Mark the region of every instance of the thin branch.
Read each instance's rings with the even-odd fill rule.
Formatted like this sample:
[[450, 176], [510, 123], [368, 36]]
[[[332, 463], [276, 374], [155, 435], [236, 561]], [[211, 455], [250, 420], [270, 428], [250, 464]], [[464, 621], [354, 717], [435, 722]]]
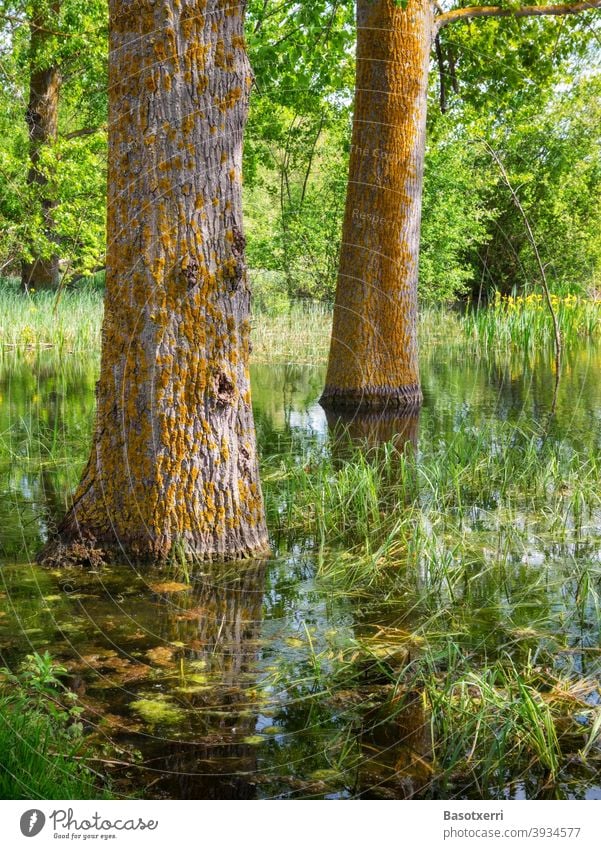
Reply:
[[556, 380], [552, 406], [552, 414], [554, 414], [556, 406], [561, 370], [562, 340], [558, 320], [552, 302], [544, 265], [542, 261], [530, 222], [518, 196], [510, 180], [506, 170], [498, 154], [486, 141], [482, 140], [483, 145], [499, 168], [501, 175], [524, 222], [525, 228], [536, 259], [540, 274], [546, 302], [552, 319], [554, 333], [555, 349]]
[[445, 73], [444, 58], [440, 38], [438, 34], [435, 37], [435, 47], [439, 73], [440, 97], [440, 109], [443, 114], [446, 113], [447, 104], [446, 101], [446, 94]]
[[450, 24], [471, 19], [477, 17], [513, 17], [550, 16], [559, 16], [571, 14], [577, 14], [601, 7], [601, 0], [585, 0], [585, 2], [565, 3], [542, 5], [527, 5], [515, 8], [495, 6], [471, 6], [463, 8], [455, 8], [437, 17], [435, 21], [435, 32]]
[[318, 142], [322, 132], [326, 117], [326, 113], [323, 111], [320, 121], [317, 133], [314, 140], [311, 151], [304, 179], [302, 189], [299, 207], [300, 208], [304, 202], [306, 194], [309, 179]]
[[449, 69], [449, 73], [452, 87], [455, 94], [459, 94], [459, 86], [456, 69], [455, 57], [452, 44], [447, 46], [447, 58]]
[[62, 135], [62, 140], [70, 140], [83, 137], [89, 136], [101, 131], [106, 131], [107, 127], [106, 124], [102, 126], [85, 128], [72, 132]]

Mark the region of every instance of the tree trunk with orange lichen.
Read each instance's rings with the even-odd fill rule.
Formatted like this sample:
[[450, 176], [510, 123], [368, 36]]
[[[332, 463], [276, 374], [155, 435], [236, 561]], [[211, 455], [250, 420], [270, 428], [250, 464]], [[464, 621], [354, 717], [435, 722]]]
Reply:
[[[34, 3], [31, 19], [30, 68], [30, 81], [26, 120], [29, 136], [29, 161], [28, 184], [37, 190], [45, 237], [50, 244], [54, 239], [54, 228], [53, 213], [56, 203], [47, 195], [48, 179], [40, 161], [44, 147], [56, 143], [58, 131], [58, 112], [61, 77], [59, 68], [52, 57], [48, 55], [52, 24], [57, 21], [60, 6], [58, 2], [53, 2], [49, 10], [45, 3]], [[59, 283], [59, 259], [56, 253], [40, 255], [35, 249], [33, 259], [24, 261], [21, 266], [21, 284], [24, 290], [56, 289]]]
[[433, 14], [430, 0], [408, 0], [405, 10], [392, 0], [357, 0], [357, 62], [355, 104], [349, 178], [328, 370], [322, 404], [328, 407], [415, 407], [421, 405], [417, 339], [417, 283], [429, 57], [433, 34]]
[[176, 555], [188, 559], [234, 559], [266, 552], [267, 536], [259, 478], [248, 372], [250, 295], [244, 256], [241, 196], [242, 143], [252, 77], [243, 36], [243, 6], [222, 0], [110, 0], [109, 191], [107, 277], [100, 380], [97, 389], [97, 419], [93, 450], [69, 514], [41, 557], [45, 563], [96, 562], [116, 557], [159, 562]]

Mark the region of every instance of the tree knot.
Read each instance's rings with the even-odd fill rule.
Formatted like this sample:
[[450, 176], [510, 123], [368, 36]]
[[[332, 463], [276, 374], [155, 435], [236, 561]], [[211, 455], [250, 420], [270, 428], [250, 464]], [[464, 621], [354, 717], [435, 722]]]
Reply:
[[196, 262], [187, 262], [185, 267], [182, 265], [181, 273], [186, 283], [188, 290], [190, 290], [197, 285], [198, 280], [199, 266]]
[[221, 372], [216, 375], [216, 391], [217, 407], [223, 408], [232, 403], [234, 396], [234, 384], [225, 373]]
[[243, 259], [246, 246], [246, 239], [239, 227], [235, 226], [232, 229], [233, 236], [232, 245], [232, 254], [238, 259]]

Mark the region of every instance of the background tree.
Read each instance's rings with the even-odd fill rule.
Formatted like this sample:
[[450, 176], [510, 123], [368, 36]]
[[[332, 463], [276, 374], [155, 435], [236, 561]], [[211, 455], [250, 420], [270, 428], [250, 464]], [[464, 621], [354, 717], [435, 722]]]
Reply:
[[90, 271], [101, 266], [105, 246], [106, 174], [106, 0], [63, 0], [59, 3], [54, 0], [4, 0], [0, 5], [0, 119], [3, 131], [0, 143], [0, 227], [4, 236], [0, 250], [0, 273], [20, 276], [26, 289], [56, 288], [60, 277]]
[[71, 509], [44, 556], [47, 562], [71, 560], [92, 562], [118, 553], [141, 560], [164, 560], [169, 557], [233, 559], [266, 551], [267, 537], [257, 463], [248, 371], [250, 294], [244, 255], [241, 194], [242, 142], [252, 75], [245, 48], [242, 7], [215, 0], [170, 0], [132, 5], [122, 0], [110, 0], [108, 257], [101, 374], [98, 386], [96, 431], [91, 455]]
[[26, 123], [29, 137], [30, 165], [28, 176], [28, 185], [36, 186], [47, 250], [22, 263], [22, 284], [24, 288], [56, 288], [59, 280], [59, 259], [55, 242], [53, 211], [55, 204], [49, 191], [49, 181], [42, 164], [45, 148], [51, 148], [57, 142], [59, 101], [61, 76], [52, 44], [59, 25], [60, 3], [56, 0], [37, 0], [30, 7], [29, 95], [26, 113]]
[[435, 15], [429, 0], [410, 0], [402, 6], [394, 0], [357, 0], [357, 72], [349, 178], [329, 364], [322, 404], [332, 406], [415, 406], [421, 403], [417, 342], [417, 292], [428, 79], [432, 42], [441, 29], [454, 22], [479, 17], [520, 17], [582, 13], [600, 5], [600, 1], [560, 5], [512, 7], [489, 6], [458, 8]]

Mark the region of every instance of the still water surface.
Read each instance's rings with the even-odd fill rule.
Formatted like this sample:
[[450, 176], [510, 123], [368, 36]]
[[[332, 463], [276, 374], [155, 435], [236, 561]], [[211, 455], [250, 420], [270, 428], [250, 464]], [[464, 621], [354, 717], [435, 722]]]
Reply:
[[[274, 558], [242, 567], [207, 567], [187, 582], [118, 565], [98, 572], [48, 572], [30, 564], [37, 550], [61, 516], [85, 460], [92, 423], [97, 360], [61, 363], [51, 354], [6, 358], [0, 366], [0, 647], [2, 663], [15, 668], [25, 653], [47, 650], [70, 670], [69, 685], [79, 694], [97, 731], [122, 749], [124, 764], [139, 751], [140, 767], [113, 767], [116, 791], [126, 794], [133, 786], [151, 798], [321, 798], [429, 796], [437, 793], [408, 754], [426, 745], [410, 713], [392, 728], [379, 721], [369, 724], [350, 693], [336, 701], [304, 698], [298, 684], [317, 655], [334, 664], [341, 648], [370, 624], [355, 600], [327, 593], [315, 578], [317, 549], [314, 539], [284, 539], [273, 527]], [[504, 420], [542, 428], [549, 438], [577, 448], [592, 441], [601, 449], [601, 351], [587, 346], [567, 356], [555, 416], [549, 416], [555, 381], [546, 360], [531, 362], [514, 358], [487, 362], [439, 349], [424, 356], [423, 375], [425, 402], [416, 436], [418, 445], [440, 440], [452, 450], [454, 436], [463, 428], [478, 428]], [[254, 366], [252, 377], [257, 430], [264, 467], [276, 468], [278, 457], [295, 453], [300, 463], [308, 448], [330, 451], [328, 420], [317, 402], [324, 375], [319, 368], [292, 366]], [[600, 798], [596, 780], [575, 774], [558, 795]], [[504, 796], [544, 795], [544, 788], [508, 780]], [[478, 796], [478, 788], [455, 788], [456, 796]], [[535, 549], [529, 553], [533, 569], [545, 555]], [[588, 648], [599, 633], [589, 622]], [[565, 603], [559, 595], [546, 603]]]

